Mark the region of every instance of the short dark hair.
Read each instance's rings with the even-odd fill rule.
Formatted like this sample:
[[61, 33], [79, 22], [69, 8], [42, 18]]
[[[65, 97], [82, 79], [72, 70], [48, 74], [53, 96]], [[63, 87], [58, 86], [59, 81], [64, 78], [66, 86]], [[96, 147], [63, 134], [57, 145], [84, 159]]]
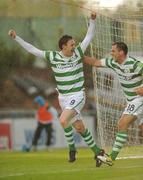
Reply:
[[123, 50], [124, 54], [127, 55], [128, 51], [128, 46], [123, 42], [120, 41], [112, 43], [112, 46], [116, 45], [117, 49], [119, 50]]
[[73, 39], [72, 36], [67, 35], [63, 35], [59, 40], [58, 45], [59, 43], [59, 47], [62, 51], [62, 46], [67, 44], [68, 41], [72, 39]]

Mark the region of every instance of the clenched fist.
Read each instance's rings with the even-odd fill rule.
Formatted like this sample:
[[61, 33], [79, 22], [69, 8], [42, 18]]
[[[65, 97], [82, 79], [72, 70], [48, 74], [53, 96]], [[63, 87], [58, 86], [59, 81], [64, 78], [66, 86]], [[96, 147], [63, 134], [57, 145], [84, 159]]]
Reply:
[[8, 35], [14, 39], [15, 39], [16, 35], [16, 34], [15, 30], [11, 29], [10, 31], [9, 29]]

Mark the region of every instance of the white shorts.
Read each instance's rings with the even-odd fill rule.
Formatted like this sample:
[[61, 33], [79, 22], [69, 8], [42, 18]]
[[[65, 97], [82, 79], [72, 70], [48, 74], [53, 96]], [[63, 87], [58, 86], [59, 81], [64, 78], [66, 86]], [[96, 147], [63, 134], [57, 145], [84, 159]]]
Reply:
[[59, 98], [59, 103], [61, 107], [62, 110], [67, 109], [72, 109], [76, 110], [77, 114], [78, 113], [72, 120], [73, 123], [74, 120], [78, 120], [76, 119], [80, 120], [82, 119], [81, 115], [81, 111], [83, 108], [85, 104], [85, 92], [83, 91], [79, 91], [81, 92], [77, 92], [71, 95], [62, 95], [60, 94], [58, 98]]
[[128, 114], [137, 116], [138, 120], [139, 119], [143, 118], [143, 97], [139, 97], [129, 102], [128, 103], [123, 113], [124, 114]]

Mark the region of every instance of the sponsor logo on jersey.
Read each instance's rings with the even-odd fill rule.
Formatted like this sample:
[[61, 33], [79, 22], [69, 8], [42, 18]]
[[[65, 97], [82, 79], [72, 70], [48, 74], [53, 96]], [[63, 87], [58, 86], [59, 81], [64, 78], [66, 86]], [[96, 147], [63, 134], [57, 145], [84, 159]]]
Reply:
[[128, 81], [132, 79], [134, 77], [132, 76], [128, 76], [120, 75], [119, 77], [120, 79]]
[[70, 62], [65, 64], [58, 64], [55, 66], [59, 69], [63, 69], [67, 68], [76, 67], [78, 63], [78, 61], [74, 62]]
[[124, 68], [124, 73], [130, 73], [130, 69], [126, 68], [125, 70]]

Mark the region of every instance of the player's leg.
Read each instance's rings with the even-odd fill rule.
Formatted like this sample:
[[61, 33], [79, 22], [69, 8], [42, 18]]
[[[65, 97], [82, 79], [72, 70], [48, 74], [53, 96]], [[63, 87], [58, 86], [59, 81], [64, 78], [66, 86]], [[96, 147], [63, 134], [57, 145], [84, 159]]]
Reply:
[[[60, 96], [59, 100], [60, 106], [61, 104], [62, 109], [64, 109], [60, 117], [60, 121], [62, 126], [64, 130], [65, 136], [67, 139], [67, 143], [68, 141], [70, 151], [69, 152], [69, 162], [72, 162], [76, 160], [75, 155], [76, 155], [76, 151], [74, 139], [73, 134], [73, 129], [71, 125], [71, 122], [74, 126], [76, 123], [74, 124], [77, 120], [77, 119], [81, 119], [80, 111], [81, 111], [85, 103], [85, 96], [84, 92], [78, 92], [73, 95], [64, 97], [65, 96]], [[82, 122], [79, 123], [77, 122], [77, 127], [74, 128], [78, 128], [78, 125], [82, 127], [79, 128], [81, 129], [80, 133], [86, 142], [92, 149], [94, 152], [95, 153], [99, 153], [99, 149], [96, 145], [89, 130], [84, 128], [84, 126]]]
[[104, 156], [98, 156], [96, 157], [104, 163], [110, 165], [108, 166], [112, 166], [113, 164], [113, 162], [117, 157], [127, 140], [127, 129], [130, 124], [136, 119], [136, 117], [131, 115], [123, 115], [119, 121], [118, 126], [118, 132], [117, 132], [115, 141], [110, 155], [105, 154]]
[[78, 105], [80, 101], [84, 101], [83, 92], [78, 92], [80, 93], [76, 93], [73, 95], [63, 96], [65, 95], [59, 95], [59, 103], [63, 111], [60, 117], [60, 122], [64, 130], [65, 137], [66, 137], [69, 148], [69, 162], [74, 162], [76, 159], [76, 149], [74, 139], [73, 132], [74, 134], [73, 129], [71, 121], [77, 114], [77, 113], [74, 107]]
[[133, 100], [134, 101], [128, 103], [123, 114], [118, 123], [118, 133], [117, 133], [115, 141], [113, 146], [112, 151], [110, 155], [103, 158], [104, 157], [97, 157], [105, 163], [109, 165], [113, 165], [112, 160], [114, 161], [117, 157], [127, 140], [127, 130], [130, 124], [132, 124], [137, 118], [138, 117], [143, 113], [143, 98], [141, 97], [142, 98], [137, 98]]
[[[71, 98], [72, 102], [71, 100], [73, 107], [72, 105], [72, 109], [74, 109], [77, 113], [72, 119], [72, 121], [71, 119], [72, 124], [78, 133], [80, 133], [86, 143], [91, 149], [94, 153], [94, 157], [98, 156], [96, 155], [98, 154], [102, 154], [105, 152], [99, 148], [96, 144], [93, 138], [91, 133], [88, 128], [85, 127], [81, 119], [82, 119], [81, 115], [81, 111], [84, 106], [85, 102], [85, 94], [82, 92], [79, 93], [74, 95], [75, 96]], [[97, 166], [99, 167], [101, 164], [100, 162], [97, 162], [96, 165]], [[97, 158], [96, 160], [98, 161]]]
[[104, 150], [98, 147], [94, 139], [93, 138], [93, 137], [89, 129], [85, 127], [82, 121], [83, 120], [78, 120], [73, 123], [73, 127], [75, 128], [78, 133], [80, 133], [86, 143], [90, 148], [93, 152], [94, 153], [94, 157], [96, 161], [96, 167], [100, 167], [102, 162], [98, 159], [97, 158], [98, 154], [99, 155], [103, 156], [105, 154]]
[[138, 97], [140, 98], [137, 98], [127, 104], [127, 106], [124, 111], [123, 114], [118, 123], [118, 133], [117, 133], [115, 142], [112, 149], [111, 156], [111, 157], [114, 161], [121, 150], [123, 146], [126, 142], [127, 138], [127, 130], [130, 124], [131, 124], [136, 120], [137, 120], [138, 116], [139, 118], [143, 112], [143, 99], [142, 97]]
[[81, 119], [82, 119], [81, 114], [81, 110], [83, 109], [85, 102], [85, 93], [82, 92], [78, 94], [73, 97], [72, 96], [72, 101], [71, 101], [73, 105], [72, 109], [73, 108], [77, 113], [76, 116], [71, 120], [72, 124], [78, 133], [80, 133], [84, 140], [90, 148], [91, 148], [95, 155], [97, 155], [100, 151], [100, 147], [99, 149], [95, 142], [91, 134], [91, 133], [88, 128], [85, 127]]
[[111, 156], [112, 160], [115, 160], [119, 153], [123, 147], [127, 140], [127, 130], [130, 124], [131, 124], [135, 121], [137, 117], [133, 115], [123, 114], [123, 115], [119, 121], [118, 126], [118, 132], [116, 136], [116, 140], [115, 141], [112, 149]]
[[91, 149], [93, 151], [95, 155], [99, 154], [99, 153], [101, 149], [101, 148], [98, 147], [93, 138], [91, 133], [87, 127], [86, 129], [82, 121], [83, 120], [78, 120], [74, 122], [73, 125], [77, 132], [80, 133], [86, 143]]
[[64, 130], [65, 137], [66, 137], [69, 148], [69, 162], [74, 162], [76, 159], [76, 149], [74, 139], [73, 132], [74, 134], [73, 129], [73, 127], [69, 124], [71, 123], [69, 123], [72, 118], [76, 115], [76, 111], [75, 110], [65, 109], [62, 113], [60, 117], [60, 122]]

